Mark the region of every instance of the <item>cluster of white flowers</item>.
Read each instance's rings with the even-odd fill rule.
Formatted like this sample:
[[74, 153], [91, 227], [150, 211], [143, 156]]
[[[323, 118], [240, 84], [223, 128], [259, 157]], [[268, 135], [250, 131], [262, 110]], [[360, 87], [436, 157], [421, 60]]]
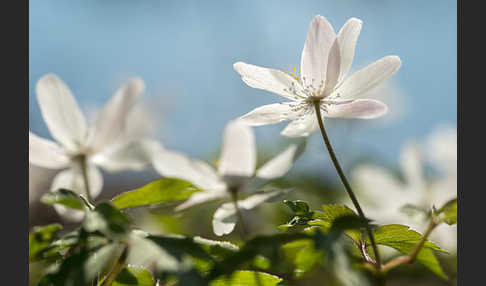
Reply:
[[[405, 224], [420, 232], [425, 230], [428, 223], [426, 214], [432, 207], [439, 208], [450, 200], [457, 197], [457, 133], [455, 128], [449, 127], [441, 127], [432, 133], [425, 143], [409, 142], [403, 147], [399, 160], [401, 174], [404, 179], [400, 179], [386, 168], [367, 163], [360, 165], [352, 171], [352, 177], [358, 191], [364, 199], [363, 204], [367, 211], [368, 217], [379, 224]], [[442, 223], [434, 231], [430, 237], [448, 250], [455, 252], [457, 241], [457, 225], [451, 226]], [[437, 174], [433, 176], [426, 176], [426, 162], [431, 163], [432, 170]]]
[[[215, 211], [213, 218], [213, 228], [216, 235], [223, 235], [232, 232], [238, 219], [238, 209], [249, 210], [285, 194], [284, 190], [261, 190], [267, 183], [286, 174], [303, 150], [304, 142], [292, 145], [256, 170], [256, 150], [254, 134], [250, 126], [257, 126], [291, 120], [290, 124], [282, 131], [282, 135], [293, 137], [307, 136], [317, 129], [319, 123], [313, 105], [318, 103], [323, 116], [366, 119], [378, 117], [387, 112], [387, 105], [375, 99], [363, 99], [359, 97], [392, 75], [399, 69], [401, 62], [398, 56], [386, 56], [348, 77], [362, 23], [360, 19], [352, 18], [347, 21], [337, 34], [329, 22], [323, 16], [316, 16], [311, 23], [301, 57], [301, 75], [260, 67], [240, 62], [234, 63], [234, 69], [241, 75], [244, 82], [252, 87], [269, 91], [284, 97], [290, 101], [262, 106], [237, 119], [229, 121], [224, 131], [220, 159], [216, 168], [207, 163], [190, 158], [183, 154], [165, 149], [160, 143], [142, 136], [135, 125], [130, 128], [130, 117], [144, 88], [142, 79], [135, 78], [119, 89], [97, 118], [90, 129], [67, 85], [55, 75], [49, 74], [42, 77], [37, 84], [36, 92], [42, 115], [52, 136], [57, 142], [41, 138], [29, 131], [29, 161], [32, 166], [59, 171], [52, 181], [50, 190], [69, 189], [93, 199], [100, 194], [103, 184], [103, 177], [98, 167], [110, 172], [125, 170], [141, 170], [151, 166], [163, 176], [187, 180], [204, 191], [196, 193], [175, 209], [179, 211], [208, 201], [233, 199], [223, 204]], [[411, 203], [424, 200], [416, 189], [423, 188], [418, 163], [406, 157], [404, 165], [408, 185], [411, 189], [409, 198]], [[373, 177], [366, 175], [356, 177], [373, 178], [371, 191], [382, 192], [386, 189], [375, 187], [381, 182], [392, 191], [402, 185], [390, 180], [385, 172]], [[71, 211], [56, 205], [56, 210], [64, 217], [77, 220], [81, 218], [82, 212]], [[380, 194], [379, 210], [385, 212], [395, 207], [394, 203], [384, 203]], [[369, 168], [365, 172], [379, 172]]]

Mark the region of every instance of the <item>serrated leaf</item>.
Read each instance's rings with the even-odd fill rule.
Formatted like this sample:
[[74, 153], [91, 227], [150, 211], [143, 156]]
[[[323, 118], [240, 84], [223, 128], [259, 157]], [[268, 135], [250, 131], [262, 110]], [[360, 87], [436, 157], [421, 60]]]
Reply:
[[175, 257], [180, 261], [184, 260], [184, 256], [190, 255], [191, 256], [206, 260], [212, 260], [212, 258], [199, 244], [194, 242], [193, 238], [181, 236], [170, 236], [154, 235], [150, 235], [145, 238], [151, 241], [166, 251], [171, 255]]
[[42, 259], [40, 255], [44, 250], [48, 248], [52, 241], [56, 240], [56, 235], [61, 228], [63, 227], [59, 224], [52, 224], [44, 226], [35, 226], [29, 234], [29, 262], [33, 262]]
[[[373, 232], [376, 243], [393, 247], [412, 249], [419, 243], [422, 238], [421, 234], [409, 228], [408, 226], [396, 224], [391, 224], [378, 227]], [[447, 251], [441, 248], [432, 242], [427, 240], [423, 247], [439, 252], [448, 253]]]
[[131, 223], [131, 219], [112, 205], [110, 202], [102, 202], [95, 207], [93, 211], [88, 211], [83, 222], [83, 225], [87, 232], [92, 232], [99, 231], [104, 234], [110, 237], [115, 238], [122, 238], [128, 233], [129, 227]]
[[110, 286], [154, 286], [155, 282], [150, 272], [144, 268], [139, 266], [125, 266], [122, 270], [118, 275], [115, 280]]
[[[353, 241], [357, 242], [361, 241], [361, 233], [359, 229], [360, 226], [363, 227], [364, 223], [360, 217], [352, 210], [348, 207], [344, 205], [322, 205], [323, 213], [317, 212], [313, 216], [319, 219], [313, 225], [319, 225], [325, 234], [331, 227], [338, 228], [341, 230], [345, 230], [345, 234], [350, 237]], [[319, 224], [319, 220], [325, 222]]]
[[[391, 225], [386, 225], [378, 227], [374, 231], [374, 237], [377, 244], [388, 246], [393, 248], [405, 254], [410, 254], [415, 248], [422, 238], [421, 234], [404, 225], [393, 224]], [[447, 279], [447, 275], [443, 271], [438, 261], [433, 252], [434, 251], [446, 253], [448, 252], [444, 250], [430, 241], [426, 241], [424, 244], [422, 249], [419, 253], [416, 258], [417, 261], [422, 264], [435, 274], [444, 279]]]
[[40, 200], [44, 203], [49, 205], [53, 205], [57, 204], [62, 205], [69, 208], [79, 210], [84, 210], [84, 203], [77, 193], [66, 189], [60, 189], [53, 192], [48, 192], [43, 195]]
[[126, 192], [119, 195], [112, 199], [113, 204], [118, 208], [121, 209], [145, 206], [153, 205], [184, 200], [190, 197], [193, 193], [201, 191], [189, 182], [180, 179], [170, 178], [164, 178], [152, 182], [138, 189]]
[[310, 214], [311, 214], [310, 209], [308, 205], [305, 201], [298, 200], [292, 201], [288, 200], [284, 200], [283, 203], [289, 207], [297, 216], [306, 216]]
[[213, 286], [269, 286], [282, 285], [283, 280], [276, 276], [261, 272], [249, 271], [236, 271], [229, 277], [221, 277], [214, 280], [208, 285]]
[[453, 199], [448, 202], [437, 212], [440, 216], [440, 220], [448, 224], [449, 225], [453, 225], [457, 223], [457, 198]]

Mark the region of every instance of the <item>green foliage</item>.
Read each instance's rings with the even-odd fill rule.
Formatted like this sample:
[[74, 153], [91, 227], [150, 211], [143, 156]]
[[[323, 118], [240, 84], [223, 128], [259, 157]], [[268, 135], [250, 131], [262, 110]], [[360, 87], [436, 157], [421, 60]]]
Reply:
[[70, 190], [64, 189], [60, 189], [53, 192], [48, 192], [44, 194], [41, 198], [41, 202], [49, 205], [53, 205], [57, 204], [62, 205], [69, 208], [80, 210], [84, 210], [85, 207], [91, 207], [86, 200], [82, 199], [78, 194]]
[[52, 242], [56, 239], [56, 235], [61, 228], [63, 227], [59, 224], [52, 224], [44, 226], [38, 226], [34, 227], [32, 231], [29, 234], [29, 262], [33, 262], [42, 259], [43, 254]]
[[[378, 227], [374, 231], [374, 237], [377, 244], [388, 246], [393, 248], [405, 254], [410, 254], [415, 248], [422, 238], [422, 235], [406, 226], [404, 225], [392, 224]], [[434, 251], [448, 253], [430, 241], [426, 241], [424, 244], [422, 249], [417, 256], [417, 260], [431, 271], [443, 279], [447, 279], [446, 275], [443, 271], [438, 261], [433, 252]]]
[[284, 285], [282, 279], [276, 276], [261, 272], [249, 271], [236, 271], [229, 277], [221, 277], [214, 280], [208, 285], [213, 286], [265, 286]]
[[122, 238], [128, 233], [129, 227], [132, 222], [130, 218], [116, 208], [109, 202], [102, 202], [95, 207], [94, 210], [87, 212], [85, 219], [83, 223], [83, 227], [89, 232], [93, 232], [98, 231], [110, 237], [117, 238]]
[[331, 228], [338, 230], [343, 230], [345, 234], [358, 244], [361, 242], [361, 233], [359, 229], [365, 226], [365, 222], [352, 210], [346, 206], [342, 205], [322, 205], [323, 211], [310, 211], [307, 203], [300, 201], [285, 201], [283, 202], [294, 211], [295, 215], [287, 224], [281, 225], [280, 224], [279, 229], [284, 230], [295, 230], [301, 227], [307, 228], [308, 227], [319, 227], [323, 233], [328, 233]]
[[155, 282], [150, 272], [144, 268], [139, 266], [125, 266], [122, 270], [118, 275], [115, 280], [110, 286], [154, 286]]
[[121, 209], [145, 206], [179, 201], [187, 199], [194, 193], [200, 191], [200, 190], [188, 182], [180, 179], [170, 178], [164, 178], [152, 182], [138, 189], [126, 192], [119, 195], [112, 199], [112, 203], [118, 208]]
[[453, 225], [457, 223], [457, 198], [456, 198], [449, 201], [440, 209], [435, 213], [440, 217], [440, 221], [442, 221], [449, 225]]
[[214, 265], [207, 277], [208, 280], [212, 280], [223, 275], [228, 275], [250, 263], [258, 256], [260, 255], [268, 258], [271, 264], [280, 262], [279, 248], [283, 245], [293, 241], [305, 239], [312, 239], [312, 236], [304, 233], [281, 233], [283, 234], [278, 234], [266, 236], [258, 236], [248, 241], [241, 247], [240, 251], [228, 256], [221, 261]]

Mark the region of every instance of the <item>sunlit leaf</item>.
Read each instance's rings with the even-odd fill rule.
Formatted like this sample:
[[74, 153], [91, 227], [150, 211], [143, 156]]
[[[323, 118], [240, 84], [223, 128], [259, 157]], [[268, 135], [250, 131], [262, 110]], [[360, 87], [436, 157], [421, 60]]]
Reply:
[[453, 225], [457, 223], [457, 199], [453, 199], [448, 202], [440, 209], [436, 213], [441, 216], [440, 217], [441, 220], [449, 225]]
[[85, 205], [84, 201], [80, 198], [78, 194], [72, 191], [65, 189], [60, 189], [53, 192], [48, 192], [44, 194], [41, 198], [41, 202], [49, 205], [53, 205], [57, 204], [62, 205], [69, 208], [79, 210], [84, 210]]
[[276, 276], [261, 272], [249, 271], [236, 271], [229, 277], [221, 277], [214, 280], [208, 285], [213, 286], [269, 286], [282, 285], [282, 279]]
[[[381, 226], [374, 230], [374, 237], [377, 244], [388, 246], [393, 248], [405, 254], [411, 254], [422, 238], [421, 234], [404, 225], [393, 224], [391, 225], [387, 225]], [[443, 279], [447, 279], [446, 275], [443, 271], [438, 261], [433, 252], [436, 251], [446, 253], [448, 253], [430, 241], [426, 241], [422, 249], [417, 256], [417, 260], [431, 271]]]
[[200, 191], [189, 182], [180, 179], [170, 178], [163, 178], [150, 183], [138, 189], [126, 192], [119, 195], [112, 199], [113, 204], [120, 209], [137, 207], [153, 205], [184, 200], [190, 197], [194, 193]]
[[52, 224], [44, 226], [35, 226], [29, 234], [29, 262], [37, 261], [41, 259], [40, 254], [48, 248], [52, 241], [56, 240], [56, 235], [61, 228], [63, 227], [59, 224]]

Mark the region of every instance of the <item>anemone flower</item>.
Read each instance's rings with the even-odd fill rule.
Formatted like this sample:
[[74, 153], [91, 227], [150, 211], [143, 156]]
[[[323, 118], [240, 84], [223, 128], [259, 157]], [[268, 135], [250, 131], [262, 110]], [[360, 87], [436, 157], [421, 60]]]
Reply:
[[[98, 116], [93, 126], [89, 127], [71, 92], [64, 82], [57, 76], [53, 74], [47, 74], [40, 79], [36, 86], [36, 92], [42, 116], [55, 142], [42, 138], [29, 131], [29, 163], [42, 168], [53, 169], [60, 171], [53, 179], [50, 189], [54, 191], [61, 188], [69, 189], [84, 195], [91, 200], [100, 194], [103, 184], [103, 178], [99, 167], [111, 172], [125, 170], [140, 170], [146, 167], [150, 162], [145, 149], [150, 145], [149, 141], [132, 139], [125, 135], [126, 119], [144, 89], [144, 82], [138, 78], [131, 79], [127, 84], [120, 88]], [[78, 220], [82, 217], [83, 212], [69, 210], [61, 206], [55, 205], [56, 210], [67, 219]]]
[[[275, 199], [287, 191], [276, 189], [265, 191], [259, 191], [263, 186], [271, 180], [283, 176], [291, 167], [293, 163], [301, 153], [304, 147], [303, 143], [290, 145], [287, 149], [256, 170], [256, 151], [254, 133], [249, 127], [236, 120], [228, 123], [224, 131], [222, 149], [217, 170], [204, 162], [190, 158], [180, 153], [165, 150], [161, 150], [153, 156], [153, 166], [163, 176], [183, 179], [189, 181], [202, 190], [196, 193], [176, 208], [177, 212], [199, 204], [215, 200], [233, 200], [233, 202], [228, 202], [221, 205], [214, 214], [212, 222], [214, 233], [219, 236], [232, 232], [238, 219], [239, 209], [250, 210], [264, 203]], [[237, 200], [240, 195], [251, 195], [241, 200]]]
[[[424, 214], [433, 207], [439, 208], [448, 201], [457, 197], [457, 178], [454, 173], [441, 176], [437, 178], [425, 178], [424, 173], [423, 149], [416, 143], [408, 143], [402, 150], [400, 157], [401, 174], [404, 180], [400, 180], [386, 169], [370, 164], [364, 164], [353, 170], [352, 177], [358, 191], [363, 197], [369, 199], [364, 201], [369, 218], [374, 220], [380, 224], [386, 224], [395, 223], [407, 225], [418, 231], [424, 231], [428, 223]], [[455, 251], [457, 239], [457, 227], [441, 224], [432, 233], [430, 238], [448, 250]], [[441, 141], [440, 145], [449, 150], [457, 149], [452, 140]], [[429, 144], [437, 145], [438, 136], [434, 135], [433, 140], [425, 146], [425, 150], [431, 150]], [[443, 152], [436, 147], [435, 152]], [[417, 212], [416, 208], [422, 210]]]
[[366, 119], [374, 118], [383, 115], [387, 110], [387, 106], [379, 100], [358, 98], [364, 93], [391, 76], [399, 69], [401, 62], [399, 56], [387, 56], [371, 64], [348, 77], [347, 74], [351, 66], [355, 51], [355, 47], [362, 25], [362, 21], [355, 18], [350, 18], [336, 35], [330, 23], [323, 17], [318, 15], [311, 22], [301, 57], [300, 76], [296, 73], [296, 68], [290, 75], [281, 71], [239, 62], [234, 63], [234, 68], [241, 76], [243, 81], [251, 87], [276, 93], [290, 101], [260, 106], [240, 118], [251, 126], [258, 126], [276, 123], [286, 120], [292, 120], [280, 134], [291, 137], [307, 136], [318, 128], [318, 124], [315, 103], [320, 109], [323, 117], [357, 118]]

